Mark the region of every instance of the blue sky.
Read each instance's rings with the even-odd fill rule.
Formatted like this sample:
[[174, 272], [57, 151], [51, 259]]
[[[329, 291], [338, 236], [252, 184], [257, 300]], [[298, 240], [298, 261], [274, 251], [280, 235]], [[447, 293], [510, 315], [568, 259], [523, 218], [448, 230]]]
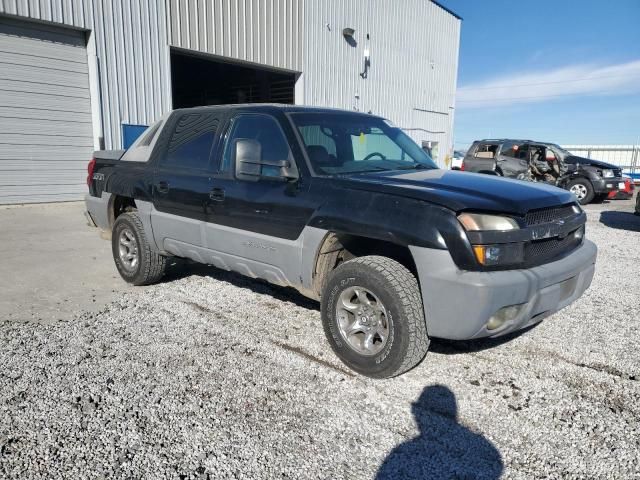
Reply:
[[461, 39], [454, 140], [456, 148], [467, 146], [475, 139], [490, 137], [510, 137], [529, 138], [567, 144], [638, 144], [640, 137], [640, 0], [610, 0], [606, 2], [593, 0], [440, 0], [443, 4], [463, 17]]

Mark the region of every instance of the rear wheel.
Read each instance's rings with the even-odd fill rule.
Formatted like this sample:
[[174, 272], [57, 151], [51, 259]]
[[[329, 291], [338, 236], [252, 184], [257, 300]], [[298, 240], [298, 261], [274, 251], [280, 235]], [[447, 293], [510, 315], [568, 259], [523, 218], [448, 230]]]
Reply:
[[590, 181], [586, 179], [582, 178], [577, 179], [573, 180], [567, 185], [567, 190], [568, 190], [575, 195], [581, 205], [585, 205], [589, 203], [593, 200], [595, 193], [592, 185]]
[[136, 212], [129, 212], [119, 215], [114, 224], [112, 234], [112, 253], [117, 269], [124, 280], [134, 285], [146, 285], [154, 283], [160, 280], [164, 273], [166, 264], [166, 257], [157, 254], [151, 247], [146, 237], [143, 225]]
[[420, 363], [427, 352], [429, 343], [419, 286], [414, 276], [401, 264], [388, 258], [379, 256], [365, 256], [348, 261], [336, 268], [330, 275], [322, 296], [321, 309], [325, 333], [332, 348], [339, 358], [350, 368], [363, 375], [375, 378], [389, 378], [405, 372]]

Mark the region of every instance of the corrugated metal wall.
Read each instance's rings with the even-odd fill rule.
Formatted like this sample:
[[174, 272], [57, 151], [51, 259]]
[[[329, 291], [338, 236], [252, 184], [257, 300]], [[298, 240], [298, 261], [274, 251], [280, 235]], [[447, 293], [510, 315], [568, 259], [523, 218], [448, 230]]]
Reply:
[[304, 0], [167, 0], [167, 7], [170, 31], [169, 43], [173, 46], [294, 71], [301, 71], [303, 63], [303, 16]]
[[[430, 1], [422, 0], [324, 0], [306, 3], [304, 20], [305, 46], [303, 74], [305, 103], [309, 104], [367, 111], [387, 117], [410, 134], [418, 143], [423, 140], [439, 141], [441, 165], [452, 142], [453, 109], [456, 85], [460, 27], [460, 20]], [[341, 34], [344, 27], [355, 28], [355, 43], [350, 45]], [[370, 65], [365, 79], [360, 75], [364, 70], [364, 50], [370, 51]]]
[[[429, 0], [218, 0], [0, 0], [0, 12], [64, 24], [92, 31], [93, 38], [88, 47], [90, 52], [94, 43], [99, 62], [105, 143], [107, 148], [119, 148], [122, 144], [121, 123], [148, 124], [171, 107], [169, 48], [173, 46], [294, 71], [303, 71], [302, 81], [297, 87], [296, 99], [308, 104], [370, 111], [385, 116], [407, 130], [417, 141], [430, 140], [440, 142], [441, 160], [450, 145], [457, 71], [460, 21]], [[351, 47], [340, 33], [344, 27], [354, 28], [357, 45]], [[370, 50], [371, 64], [366, 78], [362, 78], [365, 48]]]
[[149, 124], [171, 107], [169, 64], [165, 4], [160, 0], [0, 0], [0, 14], [16, 15], [42, 21], [59, 23], [92, 32], [93, 37], [88, 47], [90, 52], [94, 49], [98, 59], [102, 104], [102, 122], [104, 126], [105, 148], [119, 148], [122, 144], [121, 123]]

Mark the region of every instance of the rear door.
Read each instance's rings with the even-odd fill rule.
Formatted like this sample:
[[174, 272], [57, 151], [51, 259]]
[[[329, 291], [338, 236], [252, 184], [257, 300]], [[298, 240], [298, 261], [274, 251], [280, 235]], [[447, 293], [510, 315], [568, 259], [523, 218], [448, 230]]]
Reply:
[[503, 176], [513, 178], [517, 178], [527, 172], [529, 163], [528, 158], [528, 146], [525, 142], [517, 141], [505, 141], [502, 145], [498, 154], [497, 161], [497, 167]]
[[218, 129], [221, 122], [221, 113], [219, 111], [183, 113], [167, 127], [173, 129], [165, 152], [159, 158], [154, 172], [153, 191], [153, 202], [157, 212], [152, 219], [155, 240], [161, 248], [177, 255], [184, 255], [184, 249], [188, 249], [190, 245], [203, 247], [203, 224], [208, 218], [212, 204], [213, 172], [213, 152], [216, 146]]
[[495, 142], [479, 142], [469, 150], [464, 160], [465, 171], [476, 172], [491, 172], [495, 170], [496, 164], [496, 154], [499, 144]]

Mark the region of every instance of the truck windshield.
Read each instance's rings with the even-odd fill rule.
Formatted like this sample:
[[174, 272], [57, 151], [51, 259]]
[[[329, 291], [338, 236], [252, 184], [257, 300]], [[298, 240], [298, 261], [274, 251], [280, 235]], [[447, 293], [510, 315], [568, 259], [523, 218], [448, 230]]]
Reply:
[[291, 117], [302, 138], [313, 169], [316, 173], [326, 175], [341, 175], [377, 171], [385, 171], [409, 169], [434, 169], [438, 168], [430, 156], [402, 131], [383, 119], [362, 114], [334, 113], [293, 113]]

